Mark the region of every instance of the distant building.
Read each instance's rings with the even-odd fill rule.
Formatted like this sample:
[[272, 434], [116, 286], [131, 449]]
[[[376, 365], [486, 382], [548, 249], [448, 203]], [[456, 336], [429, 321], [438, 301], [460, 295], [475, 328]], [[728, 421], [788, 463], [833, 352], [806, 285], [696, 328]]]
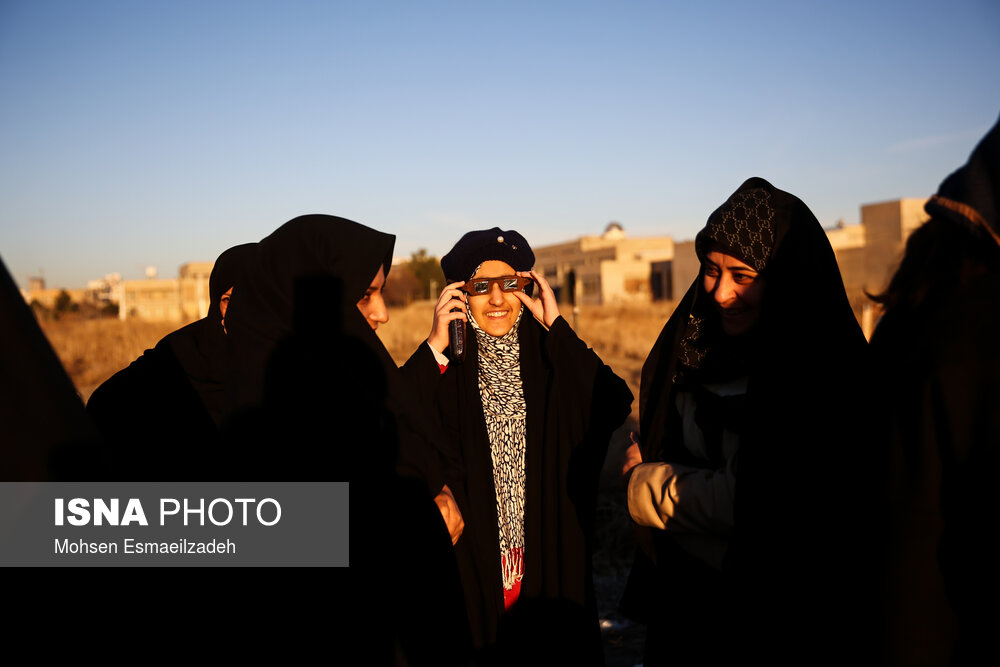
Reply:
[[80, 303], [86, 299], [86, 290], [76, 289], [48, 288], [44, 277], [33, 276], [28, 278], [28, 288], [20, 290], [22, 296], [27, 304], [37, 303], [47, 309], [51, 310], [55, 308], [57, 300], [60, 294], [65, 291], [70, 298], [71, 302]]
[[902, 256], [906, 241], [911, 233], [929, 218], [924, 210], [925, 198], [908, 198], [861, 205], [861, 224], [840, 227], [826, 231], [835, 252], [851, 305], [868, 338], [873, 332], [876, 320], [877, 305], [866, 297], [866, 293], [879, 293], [885, 289]]
[[119, 304], [119, 319], [124, 320], [169, 321], [179, 321], [183, 318], [180, 306], [180, 284], [178, 279], [146, 279], [123, 281]]
[[[51, 310], [56, 307], [56, 302], [60, 294], [65, 291], [68, 295], [72, 303], [83, 303], [86, 299], [87, 290], [79, 289], [45, 288], [45, 287], [38, 288], [36, 283], [35, 289], [28, 289], [23, 294], [26, 302], [30, 304], [36, 302], [47, 309]], [[44, 281], [40, 284], [44, 285]]]
[[122, 277], [120, 273], [111, 273], [100, 279], [88, 281], [85, 300], [96, 305], [101, 306], [119, 302], [120, 293], [122, 281]]
[[674, 241], [669, 237], [628, 238], [621, 224], [612, 221], [601, 236], [584, 236], [569, 242], [534, 248], [535, 267], [553, 287], [560, 302], [587, 305], [626, 303], [647, 303], [652, 300], [654, 291], [651, 279], [651, 268], [654, 263], [670, 262], [674, 255]]
[[209, 280], [215, 262], [190, 262], [179, 267], [178, 278], [170, 279], [156, 278], [157, 272], [153, 266], [145, 270], [148, 279], [123, 281], [119, 273], [108, 274], [104, 278], [89, 281], [85, 289], [46, 288], [44, 278], [30, 277], [27, 290], [20, 290], [27, 303], [37, 302], [48, 309], [54, 309], [59, 294], [65, 291], [74, 304], [87, 304], [102, 307], [112, 304], [119, 304], [119, 319], [124, 320], [133, 319], [149, 321], [165, 321], [183, 324], [205, 317], [210, 307]]
[[[167, 321], [185, 323], [206, 317], [209, 307], [209, 279], [214, 262], [192, 262], [180, 266], [179, 277], [174, 279], [148, 278], [144, 280], [135, 280], [123, 281], [119, 289], [119, 318], [123, 320], [132, 319], [151, 321]], [[154, 270], [147, 269], [146, 275], [157, 275]]]
[[205, 317], [208, 313], [210, 306], [210, 295], [209, 282], [211, 273], [215, 262], [191, 262], [180, 266], [179, 275], [181, 294], [181, 307], [183, 319], [193, 321]]

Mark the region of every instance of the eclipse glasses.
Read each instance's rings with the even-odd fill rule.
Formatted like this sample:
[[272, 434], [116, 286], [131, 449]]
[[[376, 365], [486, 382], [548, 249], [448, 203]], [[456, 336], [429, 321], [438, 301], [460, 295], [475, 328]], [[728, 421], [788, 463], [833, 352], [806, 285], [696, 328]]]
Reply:
[[530, 296], [534, 281], [530, 278], [515, 276], [501, 276], [503, 277], [474, 279], [467, 282], [463, 288], [463, 291], [472, 296], [489, 294], [492, 290], [494, 284], [498, 285], [503, 292], [513, 292], [521, 290]]

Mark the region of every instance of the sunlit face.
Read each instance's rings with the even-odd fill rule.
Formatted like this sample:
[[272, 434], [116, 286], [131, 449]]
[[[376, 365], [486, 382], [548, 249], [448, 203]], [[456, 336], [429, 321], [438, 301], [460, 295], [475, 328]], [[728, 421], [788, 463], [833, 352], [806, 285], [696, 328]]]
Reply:
[[383, 289], [385, 282], [384, 266], [380, 266], [376, 275], [361, 300], [357, 303], [357, 307], [373, 330], [377, 330], [379, 324], [388, 322], [389, 318], [383, 295]]
[[723, 331], [730, 336], [739, 336], [751, 330], [759, 318], [761, 303], [766, 281], [756, 271], [741, 260], [714, 246], [703, 259], [703, 286], [706, 293], [713, 299], [715, 306], [721, 317]]
[[[512, 292], [503, 292], [498, 284], [493, 284], [488, 294], [467, 296], [470, 313], [482, 330], [495, 337], [503, 336], [512, 329], [517, 320], [522, 304]], [[470, 281], [480, 278], [492, 278], [515, 275], [515, 270], [505, 262], [494, 260], [488, 260], [483, 263]]]
[[225, 317], [234, 287], [230, 287], [220, 298], [219, 308], [221, 313], [221, 319], [224, 332], [226, 331], [225, 326]]

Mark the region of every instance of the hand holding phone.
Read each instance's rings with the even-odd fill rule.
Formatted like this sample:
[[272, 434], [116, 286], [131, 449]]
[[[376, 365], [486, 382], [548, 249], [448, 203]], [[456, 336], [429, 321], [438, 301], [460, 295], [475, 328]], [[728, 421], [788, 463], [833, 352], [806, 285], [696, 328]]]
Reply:
[[[464, 295], [458, 288], [464, 286], [465, 282], [458, 282], [447, 285], [442, 292], [438, 302], [435, 307], [433, 322], [428, 342], [434, 349], [443, 354], [448, 347], [452, 347], [452, 357], [459, 360], [464, 359], [466, 338], [465, 323], [466, 317]], [[461, 347], [461, 355], [455, 350]]]

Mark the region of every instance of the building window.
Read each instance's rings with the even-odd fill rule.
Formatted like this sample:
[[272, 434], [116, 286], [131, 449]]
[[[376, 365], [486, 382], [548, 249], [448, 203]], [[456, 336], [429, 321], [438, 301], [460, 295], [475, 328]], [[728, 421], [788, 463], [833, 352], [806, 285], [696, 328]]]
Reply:
[[672, 264], [670, 260], [661, 262], [654, 262], [651, 267], [650, 278], [650, 284], [653, 300], [669, 300], [674, 299], [672, 283]]
[[640, 278], [627, 278], [624, 282], [624, 286], [625, 292], [631, 294], [646, 293], [649, 289], [648, 281]]

